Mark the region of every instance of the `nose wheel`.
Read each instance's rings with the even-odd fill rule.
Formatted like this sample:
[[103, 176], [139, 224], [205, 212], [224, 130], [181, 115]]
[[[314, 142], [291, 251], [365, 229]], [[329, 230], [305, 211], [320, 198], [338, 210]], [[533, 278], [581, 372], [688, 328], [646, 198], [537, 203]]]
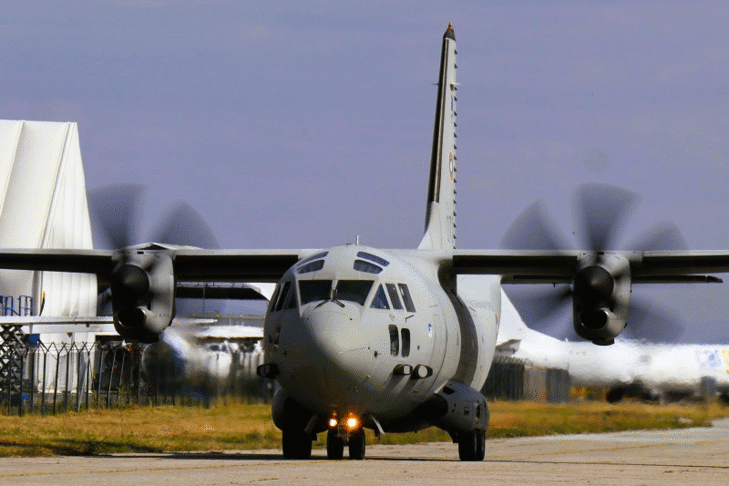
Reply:
[[328, 459], [338, 460], [343, 458], [344, 447], [345, 443], [343, 439], [337, 436], [336, 430], [330, 429], [327, 435], [327, 455]]
[[350, 434], [349, 443], [349, 455], [350, 459], [360, 460], [364, 459], [365, 455], [365, 448], [366, 446], [364, 429], [361, 428]]
[[338, 460], [343, 458], [345, 444], [348, 444], [349, 458], [355, 460], [364, 460], [366, 445], [364, 428], [360, 428], [350, 432], [348, 442], [345, 442], [345, 439], [338, 436], [336, 429], [330, 429], [327, 435], [327, 455], [328, 459]]

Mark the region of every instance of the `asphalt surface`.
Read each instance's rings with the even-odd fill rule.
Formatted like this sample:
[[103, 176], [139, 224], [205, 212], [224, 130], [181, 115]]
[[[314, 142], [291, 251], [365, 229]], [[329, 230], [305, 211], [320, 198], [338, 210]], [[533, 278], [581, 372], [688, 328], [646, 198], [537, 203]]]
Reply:
[[709, 484], [729, 484], [729, 418], [716, 422], [713, 428], [695, 428], [665, 431], [643, 431], [488, 440], [485, 462], [467, 463], [458, 461], [456, 445], [446, 443], [394, 446], [376, 445], [368, 447], [365, 461], [329, 461], [324, 450], [315, 450], [311, 460], [283, 461], [279, 451], [238, 451], [222, 453], [130, 454], [88, 457], [20, 458], [0, 458], [0, 484], [158, 485], [171, 484], [241, 484], [396, 485], [405, 484], [423, 486], [431, 485], [498, 484], [618, 484], [622, 485]]

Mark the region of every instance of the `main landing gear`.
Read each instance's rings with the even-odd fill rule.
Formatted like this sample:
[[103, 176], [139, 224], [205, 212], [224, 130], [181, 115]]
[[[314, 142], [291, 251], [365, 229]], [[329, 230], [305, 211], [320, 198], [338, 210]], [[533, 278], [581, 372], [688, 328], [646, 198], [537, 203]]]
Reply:
[[485, 431], [476, 429], [470, 432], [459, 434], [458, 443], [459, 457], [461, 461], [482, 461], [485, 457]]
[[316, 437], [306, 432], [293, 429], [284, 429], [282, 432], [282, 443], [283, 455], [285, 459], [310, 459], [312, 450], [312, 440]]

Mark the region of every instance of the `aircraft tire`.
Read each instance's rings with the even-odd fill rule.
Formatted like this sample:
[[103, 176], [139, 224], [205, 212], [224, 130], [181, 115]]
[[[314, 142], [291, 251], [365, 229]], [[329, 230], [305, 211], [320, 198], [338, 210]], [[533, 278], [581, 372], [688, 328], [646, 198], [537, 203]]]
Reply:
[[327, 455], [328, 459], [338, 460], [343, 458], [344, 448], [344, 440], [336, 436], [336, 432], [331, 430], [327, 433]]
[[351, 434], [349, 440], [349, 458], [355, 460], [360, 460], [364, 459], [365, 455], [366, 444], [365, 437], [364, 429], [359, 429]]
[[458, 446], [459, 452], [459, 459], [462, 461], [482, 461], [485, 457], [485, 430], [476, 430], [459, 434]]
[[310, 459], [312, 450], [312, 440], [311, 435], [299, 430], [285, 429], [282, 432], [282, 443], [283, 455], [285, 459]]

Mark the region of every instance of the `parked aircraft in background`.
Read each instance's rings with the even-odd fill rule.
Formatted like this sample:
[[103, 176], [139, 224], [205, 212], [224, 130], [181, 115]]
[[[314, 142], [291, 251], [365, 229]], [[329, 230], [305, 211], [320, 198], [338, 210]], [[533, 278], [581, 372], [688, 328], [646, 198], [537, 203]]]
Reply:
[[[457, 115], [456, 46], [454, 30], [449, 26], [443, 37], [424, 236], [415, 250], [387, 250], [351, 244], [316, 250], [211, 250], [157, 243], [124, 247], [116, 250], [0, 250], [0, 268], [91, 273], [110, 284], [115, 327], [126, 339], [156, 341], [175, 316], [175, 297], [179, 282], [279, 282], [267, 311], [263, 335], [266, 360], [258, 374], [276, 379], [282, 387], [273, 398], [273, 422], [282, 430], [284, 458], [309, 458], [316, 433], [327, 433], [327, 457], [340, 460], [347, 445], [350, 459], [365, 457], [365, 427], [377, 434], [412, 431], [433, 425], [446, 430], [458, 446], [460, 460], [483, 460], [485, 453], [485, 432], [489, 422], [489, 409], [481, 392], [495, 353], [497, 334], [502, 316], [501, 283], [535, 283], [570, 284], [574, 327], [579, 336], [602, 345], [611, 344], [627, 324], [632, 283], [704, 281], [715, 280], [701, 273], [729, 272], [729, 251], [697, 252], [610, 251], [604, 229], [618, 219], [620, 211], [603, 211], [586, 225], [590, 247], [576, 252], [553, 247], [545, 250], [456, 250], [456, 119]], [[586, 189], [599, 197], [600, 190]], [[360, 183], [343, 179], [342, 184]]]
[[143, 352], [141, 361], [144, 380], [156, 387], [158, 393], [172, 395], [183, 395], [187, 394], [205, 397], [220, 395], [232, 389], [245, 390], [260, 382], [260, 378], [255, 373], [257, 366], [263, 363], [263, 352], [260, 341], [263, 336], [263, 328], [241, 325], [220, 325], [212, 318], [207, 326], [202, 319], [185, 319], [175, 323], [162, 333], [158, 342], [148, 345]]
[[572, 386], [599, 388], [610, 388], [606, 399], [612, 402], [621, 400], [626, 394], [660, 400], [688, 397], [702, 397], [706, 393], [719, 393], [723, 400], [729, 401], [729, 345], [652, 343], [639, 340], [617, 338], [612, 346], [596, 347], [590, 343], [560, 340], [531, 329], [527, 326], [506, 294], [502, 294], [502, 319], [497, 342], [497, 355], [518, 358], [533, 366], [566, 369], [569, 373]]

